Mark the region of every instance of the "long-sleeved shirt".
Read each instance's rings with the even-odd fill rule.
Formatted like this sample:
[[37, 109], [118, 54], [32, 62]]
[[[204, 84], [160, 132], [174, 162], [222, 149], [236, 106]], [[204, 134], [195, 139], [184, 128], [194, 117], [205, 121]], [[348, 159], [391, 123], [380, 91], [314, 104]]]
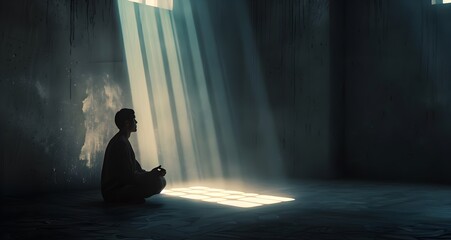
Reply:
[[110, 140], [106, 149], [103, 164], [101, 178], [101, 189], [103, 197], [114, 196], [114, 191], [126, 185], [139, 184], [140, 181], [145, 175], [150, 173], [142, 169], [138, 161], [136, 160], [134, 151], [127, 137], [119, 132]]

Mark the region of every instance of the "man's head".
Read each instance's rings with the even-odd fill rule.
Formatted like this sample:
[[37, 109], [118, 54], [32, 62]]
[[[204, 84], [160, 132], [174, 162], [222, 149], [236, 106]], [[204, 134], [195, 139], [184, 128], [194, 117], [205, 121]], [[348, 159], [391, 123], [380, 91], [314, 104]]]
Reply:
[[135, 118], [135, 114], [134, 110], [125, 108], [122, 109], [116, 113], [115, 118], [115, 123], [118, 128], [122, 131], [136, 132], [137, 130], [137, 122]]

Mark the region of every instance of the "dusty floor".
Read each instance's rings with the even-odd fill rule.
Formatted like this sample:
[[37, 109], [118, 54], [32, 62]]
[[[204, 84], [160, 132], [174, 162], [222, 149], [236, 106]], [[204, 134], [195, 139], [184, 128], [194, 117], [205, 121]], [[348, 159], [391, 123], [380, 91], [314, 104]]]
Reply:
[[12, 197], [2, 199], [1, 239], [305, 239], [331, 239], [335, 240], [348, 239], [401, 239], [405, 240], [420, 239], [451, 239], [451, 187], [416, 185], [399, 185], [347, 182], [292, 182], [284, 185], [271, 184], [266, 187], [264, 194], [277, 193], [296, 198], [295, 201], [244, 209], [165, 195], [160, 195], [147, 199], [145, 204], [125, 205], [107, 205], [103, 203], [99, 192], [93, 190], [54, 194], [37, 197], [33, 199]]

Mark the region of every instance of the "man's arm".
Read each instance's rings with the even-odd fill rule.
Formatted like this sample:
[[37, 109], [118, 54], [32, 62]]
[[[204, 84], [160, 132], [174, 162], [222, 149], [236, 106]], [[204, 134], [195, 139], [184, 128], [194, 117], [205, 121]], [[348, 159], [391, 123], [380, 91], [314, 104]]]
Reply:
[[166, 174], [166, 170], [163, 168], [161, 168], [161, 164], [160, 166], [156, 167], [150, 171], [136, 172], [135, 171], [134, 177], [134, 181], [136, 184], [147, 183], [153, 179], [160, 177], [164, 177]]

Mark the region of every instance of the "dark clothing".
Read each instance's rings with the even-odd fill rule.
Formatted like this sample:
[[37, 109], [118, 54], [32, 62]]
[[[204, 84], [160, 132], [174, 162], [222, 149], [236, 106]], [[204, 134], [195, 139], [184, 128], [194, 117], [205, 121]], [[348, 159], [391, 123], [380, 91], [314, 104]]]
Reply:
[[135, 154], [131, 145], [126, 136], [118, 132], [110, 141], [106, 149], [103, 163], [101, 181], [101, 189], [104, 200], [108, 202], [123, 202], [141, 200], [161, 192], [165, 185], [165, 181], [163, 177], [159, 176], [147, 171], [143, 170], [135, 157]]

